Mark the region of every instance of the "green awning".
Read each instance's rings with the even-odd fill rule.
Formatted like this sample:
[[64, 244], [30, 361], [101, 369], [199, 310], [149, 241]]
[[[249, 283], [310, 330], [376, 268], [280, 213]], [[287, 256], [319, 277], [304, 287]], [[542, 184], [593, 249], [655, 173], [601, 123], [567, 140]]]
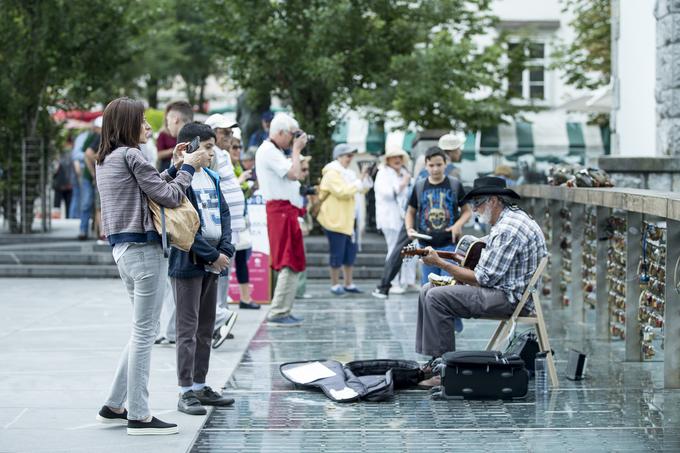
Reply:
[[366, 150], [367, 152], [375, 155], [379, 155], [384, 153], [386, 139], [386, 135], [383, 122], [369, 122], [368, 129], [368, 133], [366, 137]]

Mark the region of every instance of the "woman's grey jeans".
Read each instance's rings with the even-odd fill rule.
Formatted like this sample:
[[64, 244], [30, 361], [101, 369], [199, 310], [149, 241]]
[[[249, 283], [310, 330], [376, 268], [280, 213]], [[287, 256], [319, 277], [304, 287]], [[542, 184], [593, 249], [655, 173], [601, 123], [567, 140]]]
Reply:
[[161, 247], [153, 242], [145, 244], [131, 244], [118, 261], [117, 266], [133, 306], [132, 330], [130, 339], [121, 355], [106, 405], [115, 408], [122, 408], [127, 399], [128, 405], [128, 420], [142, 420], [150, 416], [148, 386], [151, 357], [151, 350], [159, 328], [159, 320], [168, 269], [167, 261], [163, 256]]

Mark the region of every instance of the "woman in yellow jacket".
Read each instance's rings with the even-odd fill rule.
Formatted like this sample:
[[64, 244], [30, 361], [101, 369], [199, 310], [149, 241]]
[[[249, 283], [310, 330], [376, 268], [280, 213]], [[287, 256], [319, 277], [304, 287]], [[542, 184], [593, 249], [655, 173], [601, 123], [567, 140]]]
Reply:
[[[319, 196], [322, 202], [317, 220], [324, 229], [329, 242], [330, 258], [331, 293], [335, 295], [341, 295], [345, 293], [362, 293], [352, 282], [352, 268], [356, 258], [357, 250], [357, 233], [356, 229], [357, 209], [356, 198], [358, 194], [367, 192], [372, 185], [366, 169], [358, 179], [356, 173], [348, 168], [357, 149], [347, 144], [337, 144], [332, 152], [334, 160], [323, 168], [319, 192]], [[344, 285], [340, 285], [339, 279], [341, 266], [343, 269]]]

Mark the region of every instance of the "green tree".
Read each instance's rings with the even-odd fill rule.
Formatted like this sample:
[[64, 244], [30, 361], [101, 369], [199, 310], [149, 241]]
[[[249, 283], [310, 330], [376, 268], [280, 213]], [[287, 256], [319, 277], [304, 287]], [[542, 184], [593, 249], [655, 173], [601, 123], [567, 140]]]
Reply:
[[[10, 167], [5, 169], [15, 176], [7, 182], [10, 192], [17, 192], [22, 139], [39, 137], [50, 148], [57, 129], [49, 117], [50, 108], [83, 105], [117, 95], [123, 87], [117, 69], [131, 61], [136, 52], [123, 37], [132, 38], [143, 32], [144, 24], [137, 22], [134, 12], [138, 12], [139, 4], [133, 0], [111, 0], [104, 2], [57, 0], [0, 0], [0, 63], [3, 67], [0, 77], [0, 141], [5, 147]], [[6, 211], [12, 231], [19, 231], [21, 227], [14, 215], [14, 209]], [[37, 195], [39, 187], [28, 193], [29, 207]], [[32, 223], [32, 209], [23, 215], [22, 222]]]
[[609, 83], [611, 72], [611, 9], [610, 0], [563, 0], [563, 12], [569, 12], [573, 15], [573, 19], [569, 24], [575, 32], [575, 38], [570, 42], [559, 45], [553, 54], [554, 66], [564, 71], [566, 83], [579, 88], [594, 89]]
[[[330, 153], [331, 135], [339, 110], [344, 107], [373, 106], [381, 110], [398, 109], [406, 118], [419, 120], [421, 108], [412, 108], [413, 104], [423, 105], [437, 102], [428, 95], [442, 96], [447, 105], [444, 110], [426, 109], [432, 114], [421, 125], [428, 128], [446, 117], [449, 121], [458, 119], [475, 124], [467, 113], [476, 105], [479, 118], [495, 116], [507, 106], [497, 95], [496, 84], [491, 84], [501, 53], [498, 47], [478, 51], [473, 37], [485, 33], [495, 22], [488, 12], [490, 0], [437, 0], [410, 2], [395, 0], [376, 1], [366, 0], [304, 0], [243, 2], [233, 0], [229, 2], [231, 44], [228, 68], [234, 80], [247, 90], [272, 92], [289, 102], [302, 127], [318, 136], [312, 152], [320, 158], [312, 162], [323, 162]], [[472, 101], [465, 90], [493, 86], [493, 103], [486, 102], [485, 97]], [[452, 69], [446, 60], [451, 56], [463, 65]], [[420, 90], [422, 83], [428, 86], [429, 94]], [[419, 90], [415, 96], [408, 88]], [[445, 87], [453, 87], [452, 94]], [[456, 37], [447, 40], [444, 35]]]

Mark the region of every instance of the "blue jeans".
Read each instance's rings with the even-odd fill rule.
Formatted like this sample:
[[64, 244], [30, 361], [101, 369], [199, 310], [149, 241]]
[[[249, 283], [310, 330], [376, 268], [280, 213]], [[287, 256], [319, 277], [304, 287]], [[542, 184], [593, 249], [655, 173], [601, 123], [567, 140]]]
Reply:
[[91, 181], [85, 178], [82, 178], [80, 189], [81, 208], [80, 217], [80, 234], [87, 236], [89, 227], [89, 223], [94, 205], [94, 187]]
[[68, 217], [73, 219], [80, 218], [80, 184], [77, 178], [73, 177], [72, 180], [72, 195], [70, 205], [68, 208]]
[[168, 261], [164, 259], [162, 249], [157, 243], [131, 244], [118, 261], [117, 266], [133, 306], [131, 336], [121, 355], [109, 395], [105, 404], [114, 408], [122, 408], [127, 399], [130, 420], [142, 420], [150, 415], [148, 400], [148, 384], [151, 360], [151, 350], [159, 328], [159, 319], [167, 276]]
[[[431, 273], [441, 276], [449, 276], [449, 274], [440, 268], [422, 263], [422, 268], [421, 285], [424, 285], [428, 283], [428, 275]], [[434, 250], [442, 251], [446, 251], [453, 252], [455, 249], [455, 245], [451, 244], [444, 247], [436, 248]]]

